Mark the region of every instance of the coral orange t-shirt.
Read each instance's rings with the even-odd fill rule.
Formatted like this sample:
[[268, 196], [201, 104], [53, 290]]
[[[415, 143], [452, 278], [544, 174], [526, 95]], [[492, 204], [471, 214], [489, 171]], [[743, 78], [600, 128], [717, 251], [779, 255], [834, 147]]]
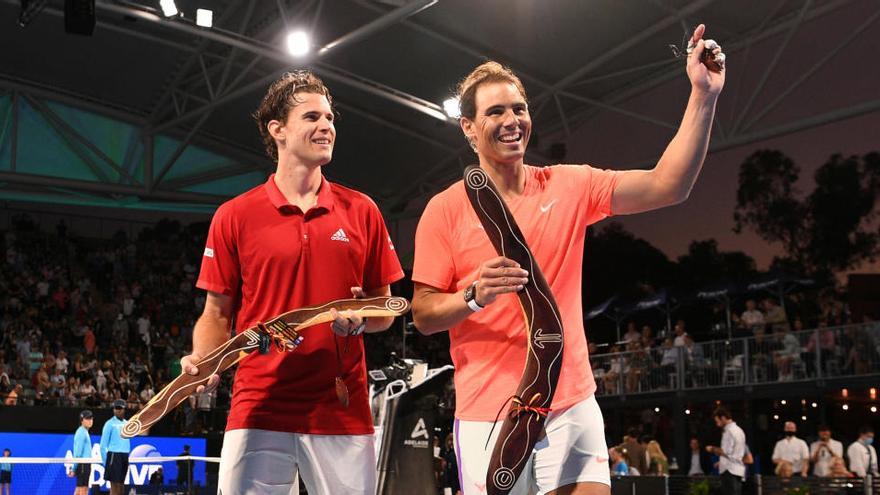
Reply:
[[[558, 409], [570, 406], [590, 396], [596, 388], [589, 362], [581, 303], [582, 264], [586, 227], [612, 214], [611, 197], [620, 177], [619, 172], [578, 165], [559, 165], [541, 168], [525, 165], [526, 178], [524, 192], [508, 205], [543, 273], [554, 295], [563, 320], [564, 342], [562, 368], [551, 408]], [[525, 366], [527, 345], [526, 327], [517, 296], [513, 294], [503, 294], [483, 310], [475, 313], [450, 329], [451, 355], [455, 367], [456, 417], [461, 420], [493, 421], [506, 400], [515, 392]], [[413, 280], [448, 292], [460, 291], [476, 280], [480, 264], [498, 255], [491, 244], [468, 200], [463, 183], [459, 181], [430, 200], [422, 216], [416, 232]]]

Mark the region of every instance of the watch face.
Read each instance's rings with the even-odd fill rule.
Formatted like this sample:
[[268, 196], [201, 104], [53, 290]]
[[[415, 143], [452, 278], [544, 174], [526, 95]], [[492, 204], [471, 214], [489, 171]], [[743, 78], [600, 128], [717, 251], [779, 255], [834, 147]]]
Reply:
[[465, 301], [469, 301], [473, 299], [474, 295], [474, 287], [475, 286], [471, 285], [465, 289], [464, 293], [464, 297]]

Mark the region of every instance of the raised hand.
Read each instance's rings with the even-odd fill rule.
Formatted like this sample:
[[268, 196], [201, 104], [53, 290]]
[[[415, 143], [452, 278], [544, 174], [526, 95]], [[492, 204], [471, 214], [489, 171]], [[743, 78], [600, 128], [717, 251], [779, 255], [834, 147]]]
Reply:
[[[686, 69], [693, 88], [708, 94], [716, 95], [720, 93], [724, 85], [726, 70], [726, 55], [721, 51], [721, 47], [713, 40], [704, 40], [705, 24], [700, 24], [695, 30], [689, 44], [694, 48], [688, 50]], [[703, 61], [702, 56], [707, 49], [710, 53], [707, 60]]]

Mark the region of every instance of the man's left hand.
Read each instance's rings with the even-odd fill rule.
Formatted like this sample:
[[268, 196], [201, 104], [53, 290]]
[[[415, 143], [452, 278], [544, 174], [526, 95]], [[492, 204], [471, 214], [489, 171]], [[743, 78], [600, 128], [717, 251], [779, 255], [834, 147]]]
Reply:
[[[718, 95], [722, 90], [725, 79], [726, 67], [725, 56], [720, 46], [712, 40], [704, 40], [705, 24], [700, 24], [694, 31], [691, 41], [694, 45], [693, 50], [688, 55], [686, 68], [688, 76], [694, 89], [710, 95]], [[720, 72], [706, 66], [712, 62], [701, 62], [703, 52], [708, 49], [710, 51], [709, 60], [722, 60]]]

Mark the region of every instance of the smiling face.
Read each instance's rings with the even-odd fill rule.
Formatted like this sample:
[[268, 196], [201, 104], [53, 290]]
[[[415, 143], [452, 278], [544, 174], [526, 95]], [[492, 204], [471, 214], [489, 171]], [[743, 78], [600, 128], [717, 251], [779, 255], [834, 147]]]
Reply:
[[476, 112], [473, 120], [463, 116], [460, 122], [465, 135], [475, 148], [482, 161], [494, 164], [509, 164], [522, 162], [531, 132], [531, 120], [525, 98], [513, 82], [487, 82], [478, 86], [475, 93], [475, 102]]
[[324, 165], [330, 162], [336, 135], [334, 123], [334, 115], [328, 99], [322, 94], [302, 92], [294, 94], [298, 103], [291, 108], [284, 123], [277, 120], [270, 121], [268, 125], [269, 132], [276, 142], [280, 159], [292, 160], [309, 166], [317, 166]]

